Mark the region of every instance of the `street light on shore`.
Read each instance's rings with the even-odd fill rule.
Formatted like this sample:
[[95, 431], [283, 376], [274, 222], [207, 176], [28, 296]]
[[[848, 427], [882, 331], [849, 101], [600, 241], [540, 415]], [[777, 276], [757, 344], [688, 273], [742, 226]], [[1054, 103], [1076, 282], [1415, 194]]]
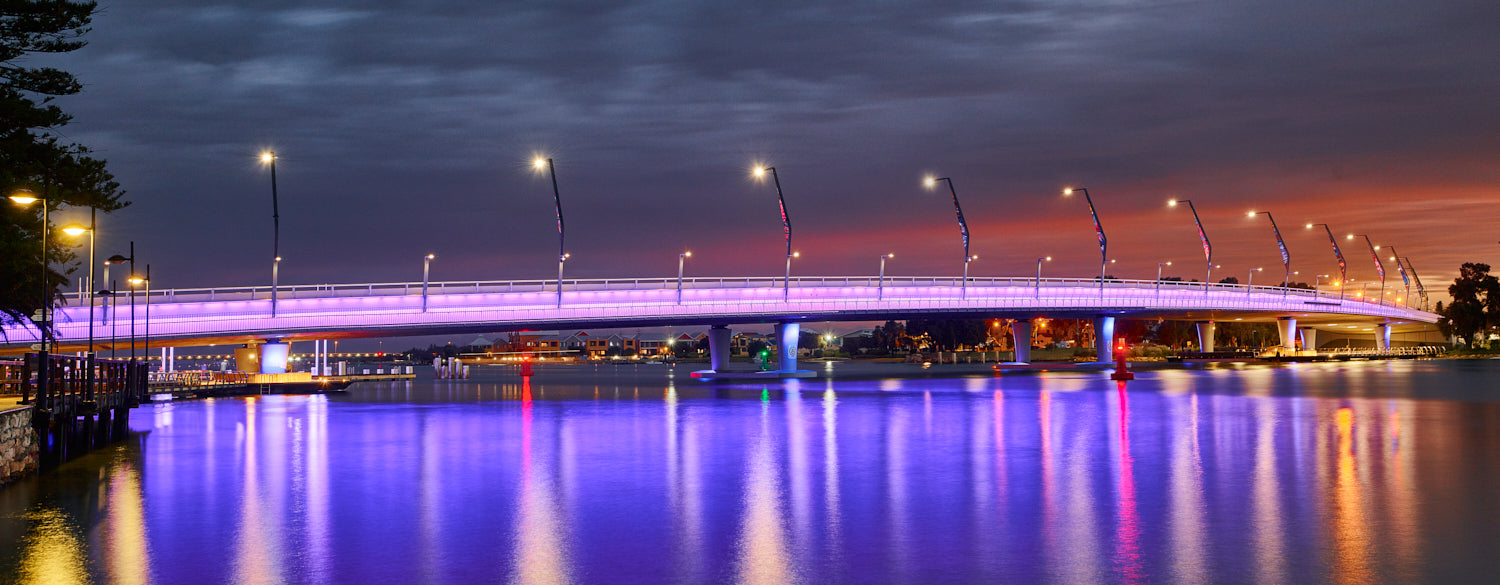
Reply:
[[1082, 192], [1085, 196], [1095, 228], [1101, 252], [1101, 272], [1099, 282], [1100, 297], [1102, 300], [1104, 293], [1104, 284], [1107, 261], [1107, 239], [1088, 190], [1082, 187], [1076, 188], [1069, 187], [1063, 190], [1063, 195], [1068, 196], [1075, 192]]
[[768, 172], [770, 173], [777, 191], [779, 207], [784, 228], [786, 247], [786, 269], [783, 283], [784, 301], [789, 300], [789, 287], [791, 260], [799, 254], [792, 250], [792, 229], [782, 189], [779, 182], [779, 176], [775, 167], [757, 165], [753, 171], [754, 176], [763, 180], [764, 175]]
[[1046, 261], [1051, 261], [1053, 257], [1047, 256], [1045, 257], [1037, 258], [1037, 267], [1036, 274], [1034, 298], [1039, 299], [1039, 295], [1041, 275], [1042, 263]]
[[430, 263], [436, 256], [432, 253], [424, 255], [423, 283], [422, 284], [422, 306], [421, 311], [425, 313], [428, 308], [428, 291], [429, 285]]
[[685, 259], [692, 256], [692, 251], [685, 251], [679, 254], [679, 260], [676, 297], [676, 302], [680, 305], [682, 301], [682, 290]]
[[555, 206], [559, 236], [558, 270], [556, 306], [560, 308], [562, 304], [564, 264], [570, 256], [565, 250], [565, 226], [563, 213], [561, 209], [560, 197], [554, 163], [552, 158], [536, 157], [533, 161], [533, 167], [539, 172], [545, 168], [549, 173], [554, 192]]
[[87, 227], [74, 223], [63, 227], [64, 233], [76, 237], [86, 232], [89, 236], [89, 271], [87, 276], [88, 284], [88, 302], [89, 310], [88, 343], [86, 355], [88, 363], [87, 377], [88, 381], [86, 393], [92, 401], [94, 370], [94, 358], [95, 354], [94, 341], [94, 329], [95, 283], [94, 279], [95, 249], [94, 208], [91, 207], [91, 225]]
[[950, 190], [962, 239], [963, 253], [965, 259], [964, 278], [961, 284], [961, 298], [966, 298], [968, 275], [968, 263], [978, 257], [970, 255], [970, 234], [956, 192], [952, 179], [947, 177], [937, 178], [929, 176], [924, 179], [925, 186], [930, 189], [934, 188], [938, 182], [946, 182]]
[[49, 326], [49, 315], [52, 296], [51, 289], [48, 285], [47, 237], [48, 233], [48, 201], [25, 189], [18, 189], [8, 196], [11, 201], [18, 205], [25, 207], [37, 202], [41, 201], [41, 223], [40, 232], [41, 254], [41, 264], [40, 281], [42, 292], [39, 311], [40, 321], [35, 323], [38, 328], [40, 340], [39, 360], [44, 363], [38, 364], [44, 373], [49, 370], [44, 362], [48, 352]]
[[880, 263], [878, 287], [878, 300], [883, 300], [883, 285], [886, 261], [894, 257], [894, 253], [888, 253], [880, 256]]
[[1186, 203], [1193, 215], [1199, 236], [1204, 250], [1207, 269], [1204, 284], [1204, 290], [1206, 296], [1211, 280], [1211, 274], [1213, 269], [1211, 244], [1207, 237], [1200, 218], [1192, 201], [1188, 199], [1174, 200], [1168, 202], [1168, 207], [1175, 207], [1180, 203]]
[[[128, 298], [130, 305], [130, 326], [129, 330], [131, 341], [131, 360], [133, 364], [135, 357], [135, 305], [134, 301], [135, 297], [134, 286], [129, 286], [129, 279], [135, 275], [134, 262], [134, 244], [132, 240], [129, 246], [130, 256], [125, 256], [117, 254], [110, 257], [107, 262], [111, 264], [117, 264], [129, 261], [130, 267], [127, 278]], [[115, 319], [111, 319], [111, 328], [113, 332]], [[115, 353], [112, 341], [112, 359]], [[114, 298], [113, 291], [109, 297]], [[117, 303], [112, 302], [116, 307], [117, 312]], [[112, 292], [115, 287], [111, 286]]]

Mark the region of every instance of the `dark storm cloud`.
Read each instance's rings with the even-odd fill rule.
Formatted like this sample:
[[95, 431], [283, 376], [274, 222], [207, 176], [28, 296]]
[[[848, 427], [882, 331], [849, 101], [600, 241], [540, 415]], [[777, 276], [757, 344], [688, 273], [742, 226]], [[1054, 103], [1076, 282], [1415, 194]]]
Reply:
[[[264, 282], [269, 246], [268, 178], [252, 162], [261, 146], [281, 152], [284, 278], [294, 282], [410, 279], [421, 253], [438, 251], [437, 278], [534, 278], [547, 276], [555, 243], [548, 188], [525, 167], [533, 151], [556, 156], [569, 220], [570, 273], [587, 276], [668, 273], [680, 248], [693, 247], [699, 274], [771, 273], [779, 266], [780, 227], [769, 187], [746, 180], [751, 160], [771, 161], [782, 171], [807, 273], [863, 273], [877, 254], [899, 247], [904, 273], [954, 272], [957, 236], [946, 201], [917, 187], [923, 171], [955, 177], [989, 273], [1024, 273], [1033, 251], [1070, 259], [1057, 270], [1084, 274], [1093, 260], [1086, 215], [1056, 189], [1080, 181], [1095, 189], [1122, 262], [1153, 267], [1161, 248], [1192, 250], [1194, 235], [1161, 229], [1182, 219], [1158, 209], [1168, 194], [1202, 199], [1219, 233], [1256, 229], [1240, 221], [1246, 207], [1276, 207], [1287, 223], [1368, 221], [1370, 203], [1429, 195], [1455, 204], [1414, 211], [1380, 225], [1407, 250], [1431, 251], [1432, 272], [1452, 271], [1467, 244], [1431, 227], [1444, 214], [1493, 196], [1495, 136], [1499, 11], [1491, 3], [1075, 2], [811, 3], [675, 2], [350, 2], [215, 4], [196, 2], [109, 2], [96, 22], [91, 47], [64, 60], [89, 86], [63, 104], [79, 115], [68, 136], [100, 149], [138, 204], [114, 218], [114, 242], [135, 239], [164, 266], [162, 280], [180, 286]], [[1291, 245], [1298, 259], [1324, 253], [1311, 242]]]

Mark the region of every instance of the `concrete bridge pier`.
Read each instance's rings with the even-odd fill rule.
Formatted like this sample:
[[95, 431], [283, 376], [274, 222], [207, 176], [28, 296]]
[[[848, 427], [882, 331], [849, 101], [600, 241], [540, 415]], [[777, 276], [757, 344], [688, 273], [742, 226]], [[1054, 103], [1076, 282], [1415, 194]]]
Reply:
[[1391, 328], [1388, 323], [1377, 324], [1374, 331], [1375, 335], [1375, 341], [1376, 349], [1383, 352], [1390, 350], [1390, 340]]
[[1317, 343], [1316, 339], [1317, 329], [1310, 327], [1304, 327], [1300, 329], [1301, 333], [1303, 346], [1304, 350], [1317, 350]]
[[1216, 326], [1213, 321], [1196, 322], [1200, 351], [1205, 352], [1210, 352], [1214, 351], [1214, 337]]
[[1280, 317], [1277, 322], [1281, 348], [1287, 351], [1294, 351], [1296, 338], [1297, 326], [1297, 320], [1293, 317]]
[[277, 374], [286, 373], [289, 353], [289, 345], [279, 340], [271, 340], [259, 346], [259, 373], [270, 374]]
[[1017, 363], [1029, 363], [1032, 337], [1032, 324], [1030, 320], [1018, 320], [1012, 322], [1011, 329], [1014, 345], [1014, 358]]
[[730, 329], [724, 325], [713, 325], [708, 332], [710, 363], [710, 370], [716, 372], [725, 372], [728, 367], [732, 334]]
[[1092, 320], [1095, 337], [1096, 361], [1102, 363], [1112, 363], [1112, 348], [1114, 336], [1115, 318], [1107, 316], [1097, 316]]
[[778, 324], [777, 329], [778, 363], [778, 372], [793, 372], [797, 370], [797, 358], [800, 333], [800, 326], [799, 322], [785, 321]]

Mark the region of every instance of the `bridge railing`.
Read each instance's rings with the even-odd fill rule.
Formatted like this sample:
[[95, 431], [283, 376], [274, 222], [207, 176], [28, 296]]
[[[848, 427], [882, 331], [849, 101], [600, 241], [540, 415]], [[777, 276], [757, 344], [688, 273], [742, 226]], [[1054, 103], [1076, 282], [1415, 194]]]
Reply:
[[[1203, 290], [1207, 293], [1237, 291], [1247, 294], [1268, 293], [1345, 303], [1353, 302], [1407, 308], [1405, 303], [1297, 288], [1175, 281], [1105, 279], [1103, 289]], [[280, 300], [320, 298], [421, 295], [422, 282], [392, 282], [387, 283], [287, 285], [278, 287], [277, 296]], [[962, 277], [887, 276], [883, 279], [873, 276], [818, 276], [814, 277], [792, 277], [789, 288], [832, 287], [884, 287], [894, 289], [929, 286], [960, 288]], [[269, 286], [168, 289], [136, 292], [136, 302], [194, 302], [268, 300], [272, 294]], [[512, 281], [449, 281], [428, 283], [428, 295], [438, 295], [529, 292], [534, 293], [557, 292], [557, 280], [516, 280]], [[680, 282], [675, 278], [638, 278], [634, 279], [565, 279], [562, 284], [565, 292], [650, 290], [674, 290]], [[1062, 287], [1099, 287], [1099, 279], [1091, 278], [974, 277], [968, 279], [969, 287], [1030, 287], [1043, 289]], [[709, 288], [772, 288], [785, 286], [784, 279], [777, 277], [696, 277], [681, 279], [680, 284], [686, 290]], [[65, 304], [77, 305], [87, 302], [80, 293], [63, 294]], [[126, 302], [123, 296], [116, 299], [117, 305]]]

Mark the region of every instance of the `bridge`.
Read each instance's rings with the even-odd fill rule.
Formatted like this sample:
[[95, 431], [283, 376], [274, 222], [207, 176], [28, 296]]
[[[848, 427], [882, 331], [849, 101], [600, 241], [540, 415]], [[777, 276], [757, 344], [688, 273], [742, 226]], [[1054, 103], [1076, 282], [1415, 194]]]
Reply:
[[[555, 329], [709, 325], [711, 368], [720, 372], [727, 363], [731, 324], [776, 323], [781, 373], [794, 372], [800, 322], [863, 321], [916, 318], [1013, 318], [1018, 362], [1028, 361], [1032, 318], [1092, 318], [1102, 356], [1108, 356], [1115, 318], [1196, 321], [1201, 349], [1212, 352], [1215, 321], [1277, 322], [1282, 346], [1291, 349], [1300, 334], [1305, 346], [1315, 346], [1316, 331], [1371, 331], [1378, 348], [1387, 348], [1392, 331], [1429, 330], [1437, 315], [1380, 299], [1366, 300], [1295, 288], [1139, 280], [1045, 278], [864, 277], [736, 278], [579, 279], [553, 280], [383, 283], [281, 286], [273, 303], [270, 286], [138, 291], [133, 315], [122, 294], [111, 307], [69, 294], [54, 315], [56, 351], [83, 351], [88, 345], [91, 316], [95, 350], [121, 346], [120, 337], [131, 327], [153, 347], [251, 344], [264, 373], [284, 372], [288, 341], [313, 340], [325, 354], [327, 339]], [[0, 351], [19, 353], [40, 340], [35, 327], [5, 326]]]

